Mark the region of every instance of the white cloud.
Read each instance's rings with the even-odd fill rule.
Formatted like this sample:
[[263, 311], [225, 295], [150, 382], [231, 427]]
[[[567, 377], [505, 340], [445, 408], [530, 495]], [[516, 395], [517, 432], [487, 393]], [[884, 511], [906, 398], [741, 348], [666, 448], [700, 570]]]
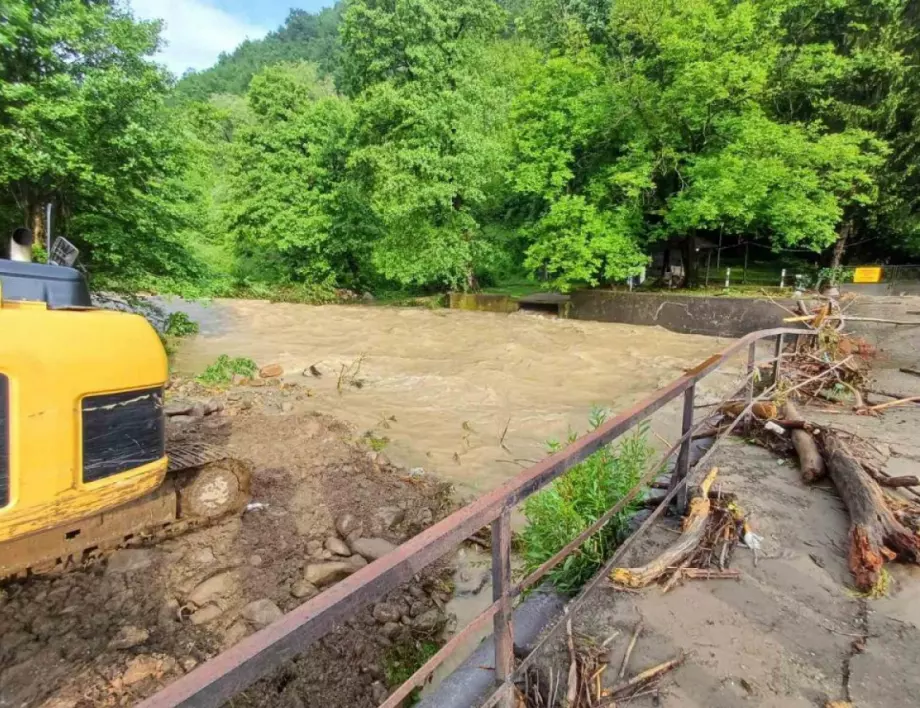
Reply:
[[131, 7], [139, 19], [163, 19], [165, 24], [162, 36], [166, 45], [157, 56], [158, 61], [164, 64], [175, 74], [180, 75], [188, 68], [205, 69], [214, 63], [221, 52], [229, 52], [246, 39], [256, 39], [265, 35], [268, 29], [251, 24], [201, 0], [130, 0]]

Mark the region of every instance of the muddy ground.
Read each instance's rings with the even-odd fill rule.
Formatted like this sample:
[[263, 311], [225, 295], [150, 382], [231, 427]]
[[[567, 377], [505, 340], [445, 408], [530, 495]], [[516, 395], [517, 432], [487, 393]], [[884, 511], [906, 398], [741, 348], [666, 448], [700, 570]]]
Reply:
[[[842, 499], [829, 481], [806, 487], [794, 458], [784, 458], [735, 438], [715, 452], [711, 464], [720, 469], [716, 488], [735, 493], [763, 544], [756, 563], [752, 550], [738, 546], [730, 564], [741, 572], [740, 580], [687, 580], [666, 594], [658, 584], [641, 591], [621, 592], [605, 579], [575, 616], [574, 629], [600, 643], [612, 636], [603, 687], [613, 687], [634, 627], [641, 617], [645, 626], [629, 662], [626, 677], [685, 653], [686, 661], [663, 681], [662, 689], [628, 701], [637, 708], [663, 706], [671, 708], [761, 706], [773, 708], [820, 707], [831, 704], [859, 708], [907, 708], [918, 705], [920, 649], [920, 568], [914, 565], [889, 563], [890, 584], [884, 597], [872, 600], [855, 591], [847, 562], [849, 518]], [[894, 408], [877, 417], [855, 415], [842, 406], [832, 409], [822, 405], [802, 410], [806, 418], [821, 426], [852, 432], [868, 440], [877, 452], [876, 464], [891, 475], [920, 474], [920, 405]], [[623, 566], [636, 567], [652, 560], [681, 533], [679, 519], [666, 516], [628, 552]], [[875, 386], [920, 396], [920, 380], [898, 372], [886, 358], [875, 373]], [[566, 672], [569, 656], [562, 637], [551, 641], [541, 659], [542, 671]]]
[[[169, 426], [170, 444], [197, 439], [225, 446], [230, 454], [253, 462], [252, 496], [255, 503], [241, 516], [151, 547], [119, 550], [97, 565], [62, 576], [7, 583], [0, 590], [0, 707], [43, 706], [47, 708], [130, 705], [316, 594], [325, 562], [361, 567], [367, 560], [352, 551], [358, 526], [362, 536], [398, 544], [449, 512], [451, 489], [417, 470], [413, 473], [391, 466], [385, 456], [368, 449], [349, 426], [313, 412], [306, 387], [272, 381], [262, 388], [235, 388], [222, 394], [204, 390], [196, 384], [175, 384], [168, 397], [173, 401], [212, 399], [222, 411], [203, 417], [176, 416]], [[387, 671], [394, 648], [438, 636], [448, 621], [444, 606], [452, 594], [448, 569], [442, 564], [377, 605], [371, 606], [294, 663], [233, 701], [234, 706], [374, 706], [387, 694]]]

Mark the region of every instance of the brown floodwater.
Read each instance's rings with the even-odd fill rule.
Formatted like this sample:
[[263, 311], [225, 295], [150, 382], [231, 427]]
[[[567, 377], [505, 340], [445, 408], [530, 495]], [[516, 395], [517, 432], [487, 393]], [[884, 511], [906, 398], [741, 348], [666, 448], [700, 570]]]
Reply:
[[[260, 365], [279, 362], [287, 374], [312, 388], [314, 408], [353, 423], [359, 435], [369, 430], [376, 439], [389, 439], [384, 451], [394, 462], [430, 471], [454, 483], [461, 494], [474, 495], [487, 492], [545, 454], [547, 440], [564, 438], [569, 430], [585, 431], [592, 406], [619, 412], [727, 344], [727, 339], [673, 333], [659, 328], [560, 319], [520, 313], [506, 314], [368, 306], [274, 304], [264, 301], [218, 300], [206, 307], [183, 305], [201, 325], [201, 334], [182, 342], [173, 364], [179, 373], [197, 374], [221, 354], [250, 357]], [[670, 439], [678, 420], [678, 405], [673, 404], [655, 419], [654, 431]], [[720, 388], [738, 369], [731, 366], [709, 378], [701, 390]], [[323, 375], [318, 378], [301, 374], [313, 364]], [[349, 383], [359, 379], [360, 388]]]

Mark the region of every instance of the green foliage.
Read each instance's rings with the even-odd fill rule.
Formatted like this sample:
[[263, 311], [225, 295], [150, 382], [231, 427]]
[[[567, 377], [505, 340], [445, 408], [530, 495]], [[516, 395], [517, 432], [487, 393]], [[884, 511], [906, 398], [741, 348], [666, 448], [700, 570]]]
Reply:
[[221, 55], [215, 66], [199, 72], [191, 71], [184, 74], [176, 86], [176, 94], [179, 99], [207, 102], [214, 94], [246, 94], [252, 78], [266, 68], [275, 64], [307, 62], [316, 65], [323, 75], [330, 76], [337, 72], [340, 61], [340, 50], [338, 31], [342, 8], [341, 3], [336, 3], [333, 7], [324, 8], [315, 14], [292, 8], [283, 26], [259, 40], [247, 40], [231, 53]]
[[51, 201], [57, 205], [57, 229], [77, 244], [97, 286], [113, 289], [169, 289], [173, 284], [198, 277], [203, 271], [187, 250], [189, 223], [183, 205], [189, 194], [183, 179], [186, 154], [182, 133], [164, 103], [169, 90], [165, 74], [149, 59], [158, 46], [158, 23], [136, 21], [118, 4], [72, 0], [10, 1], [4, 5], [0, 34], [0, 199], [7, 214], [18, 214], [42, 236], [44, 203]]
[[164, 332], [165, 336], [178, 337], [190, 336], [199, 333], [199, 327], [198, 323], [191, 319], [186, 313], [177, 311], [169, 313], [166, 322]]
[[244, 357], [236, 357], [232, 358], [225, 354], [221, 354], [214, 363], [209, 366], [195, 379], [203, 384], [210, 386], [224, 386], [230, 384], [234, 376], [253, 377], [258, 370], [256, 363], [251, 359]]
[[[607, 446], [572, 468], [546, 488], [528, 498], [523, 506], [527, 522], [521, 537], [526, 572], [530, 573], [564, 547], [623, 498], [644, 473], [652, 452], [647, 440], [647, 425], [643, 424], [636, 432], [615, 446]], [[635, 505], [629, 504], [561, 564], [551, 571], [548, 577], [559, 590], [566, 593], [574, 593], [602, 566], [616, 548]], [[590, 417], [591, 430], [595, 429], [604, 422], [607, 413], [595, 408]], [[563, 447], [557, 443], [550, 443], [550, 451], [555, 452]], [[573, 442], [577, 437], [572, 433], [568, 442]]]
[[96, 289], [327, 301], [337, 290], [428, 294], [448, 288], [474, 289], [524, 277], [540, 288], [615, 285], [638, 271], [661, 240], [684, 250], [688, 280], [693, 281], [694, 239], [739, 236], [776, 251], [808, 249], [827, 266], [848, 246], [867, 260], [899, 258], [920, 251], [920, 8], [913, 0], [346, 0], [316, 14], [293, 9], [285, 23], [262, 40], [245, 42], [210, 68], [175, 81], [152, 60], [161, 42], [159, 22], [136, 22], [123, 2], [68, 0], [7, 0], [0, 15], [0, 228], [25, 223], [41, 233], [44, 203], [55, 203], [55, 231], [77, 243]]
[[[383, 659], [385, 679], [388, 686], [394, 688], [403, 684], [420, 668], [437, 653], [439, 648], [438, 644], [432, 641], [422, 641], [413, 639], [407, 642], [403, 642], [395, 645], [388, 650]], [[416, 689], [412, 692], [407, 700], [409, 705], [414, 705], [420, 698], [420, 690]]]

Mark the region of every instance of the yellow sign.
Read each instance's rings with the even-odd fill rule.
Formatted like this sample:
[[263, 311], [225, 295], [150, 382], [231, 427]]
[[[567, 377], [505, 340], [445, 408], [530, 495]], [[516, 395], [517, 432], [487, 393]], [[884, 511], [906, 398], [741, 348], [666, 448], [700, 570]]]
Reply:
[[853, 279], [853, 283], [877, 283], [881, 281], [882, 268], [878, 267], [860, 267], [855, 269]]

